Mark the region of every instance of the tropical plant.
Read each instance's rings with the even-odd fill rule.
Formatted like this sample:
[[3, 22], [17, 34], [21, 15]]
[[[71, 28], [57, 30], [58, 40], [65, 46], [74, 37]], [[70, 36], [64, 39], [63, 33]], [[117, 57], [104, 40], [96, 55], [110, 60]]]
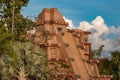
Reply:
[[19, 74], [18, 79], [21, 80], [27, 80], [26, 77], [26, 76], [25, 72], [26, 74], [24, 66], [21, 66], [19, 71], [18, 74]]
[[[1, 73], [2, 75], [4, 71], [4, 76], [3, 80], [6, 78], [6, 79], [10, 79], [8, 78], [15, 76], [20, 79], [22, 75], [27, 76], [25, 77], [34, 76], [31, 78], [35, 77], [37, 80], [37, 78], [41, 78], [43, 80], [43, 79], [47, 80], [49, 72], [47, 65], [47, 54], [43, 51], [37, 46], [36, 46], [33, 44], [29, 42], [16, 42], [12, 44], [15, 44], [13, 45], [12, 46], [14, 50], [14, 55], [11, 57], [10, 57], [6, 55], [3, 56], [1, 60], [2, 60], [1, 63], [4, 66], [6, 66], [2, 68], [4, 69], [1, 69]], [[39, 76], [39, 74], [41, 74], [40, 77]], [[25, 71], [25, 75], [24, 73]], [[19, 72], [19, 76], [18, 74]]]
[[90, 49], [92, 48], [89, 49], [91, 54], [90, 57], [90, 58], [94, 59], [92, 58], [99, 58], [100, 57], [103, 50], [104, 45], [102, 45], [98, 48], [100, 49], [94, 50]]

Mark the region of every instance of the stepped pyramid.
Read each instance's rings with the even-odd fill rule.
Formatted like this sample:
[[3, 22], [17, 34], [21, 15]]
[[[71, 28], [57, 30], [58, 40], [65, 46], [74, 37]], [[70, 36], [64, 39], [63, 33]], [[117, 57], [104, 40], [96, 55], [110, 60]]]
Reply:
[[112, 76], [106, 75], [100, 75], [98, 71], [97, 64], [98, 62], [99, 64], [99, 60], [96, 60], [90, 59], [90, 50], [91, 43], [88, 42], [88, 37], [90, 33], [79, 29], [67, 29], [68, 24], [63, 18], [63, 17], [57, 8], [46, 8], [42, 10], [37, 19], [35, 24], [35, 28], [34, 43], [38, 44], [39, 46], [47, 51], [48, 57], [49, 67], [51, 70], [51, 74], [49, 80], [110, 80], [110, 77]]

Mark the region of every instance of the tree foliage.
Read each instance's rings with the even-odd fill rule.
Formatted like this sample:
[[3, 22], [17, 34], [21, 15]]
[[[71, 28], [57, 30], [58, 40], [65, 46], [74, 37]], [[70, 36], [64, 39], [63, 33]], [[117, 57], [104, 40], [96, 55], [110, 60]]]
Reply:
[[113, 80], [119, 80], [120, 78], [120, 51], [116, 50], [116, 51], [111, 52], [112, 57], [111, 62], [111, 67], [112, 71], [111, 72], [113, 75]]
[[[14, 50], [14, 55], [13, 53], [12, 57], [7, 56], [9, 55], [4, 55], [1, 57], [1, 61], [0, 64], [2, 68], [0, 73], [1, 73], [3, 77], [2, 76], [2, 80], [9, 79], [14, 76], [16, 76], [16, 78], [21, 78], [19, 74], [18, 76], [18, 72], [20, 74], [22, 72], [24, 71], [22, 70], [25, 70], [25, 74], [24, 72], [25, 77], [28, 77], [28, 79], [30, 75], [31, 76], [37, 79], [39, 77], [38, 74], [42, 74], [41, 75], [40, 78], [43, 78], [41, 79], [46, 78], [47, 80], [49, 72], [47, 65], [47, 54], [43, 51], [37, 46], [36, 46], [30, 42], [16, 42], [14, 43], [13, 44], [11, 48], [15, 49]], [[39, 73], [38, 72], [39, 70]]]
[[99, 58], [100, 58], [101, 55], [104, 47], [104, 45], [102, 45], [96, 50], [92, 50], [90, 46], [90, 50], [89, 48], [91, 54], [90, 55], [90, 59]]
[[[27, 5], [29, 1], [30, 0], [1, 0], [0, 2], [2, 7], [1, 12], [3, 19], [4, 17], [4, 22], [7, 24], [9, 31], [13, 32], [12, 31], [12, 26], [13, 26], [15, 27], [13, 28], [14, 34], [16, 36], [14, 36], [16, 40], [19, 40], [21, 35], [25, 34], [27, 30], [25, 29], [32, 26], [33, 22], [30, 20], [27, 19], [29, 18], [22, 18], [24, 17], [20, 14], [22, 7], [27, 6]], [[14, 7], [14, 11], [13, 9]], [[13, 25], [11, 24], [13, 23]], [[13, 22], [14, 21], [14, 24]]]
[[113, 76], [112, 80], [119, 80], [120, 76], [120, 51], [116, 50], [114, 51], [112, 51], [111, 54], [111, 59], [105, 58], [100, 58], [100, 63], [98, 65], [99, 70], [100, 74], [104, 75], [109, 74], [107, 75], [112, 75]]
[[111, 64], [111, 61], [107, 58], [102, 58], [101, 57], [100, 62], [98, 65], [99, 70], [100, 74], [105, 75], [103, 74], [107, 75], [111, 75], [111, 66], [110, 68]]
[[1, 34], [0, 39], [0, 55], [5, 54], [6, 54], [10, 56], [11, 56], [11, 55], [13, 51], [14, 50], [10, 49], [11, 45], [9, 45], [13, 42], [11, 42], [13, 35], [9, 33], [11, 32], [7, 31], [5, 25], [4, 27], [4, 23], [0, 22], [0, 36]]

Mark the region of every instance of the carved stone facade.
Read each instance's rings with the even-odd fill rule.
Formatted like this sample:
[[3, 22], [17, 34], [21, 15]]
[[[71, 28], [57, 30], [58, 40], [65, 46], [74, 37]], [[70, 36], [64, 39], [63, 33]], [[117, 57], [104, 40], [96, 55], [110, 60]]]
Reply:
[[47, 51], [48, 55], [49, 66], [51, 70], [51, 75], [50, 80], [110, 80], [110, 76], [105, 75], [101, 76], [98, 71], [97, 64], [98, 62], [99, 64], [99, 60], [94, 60], [90, 59], [90, 55], [91, 55], [89, 51], [91, 45], [92, 44], [88, 42], [88, 36], [90, 33], [91, 32], [86, 32], [82, 30], [74, 29], [67, 29], [68, 24], [63, 18], [61, 14], [57, 9], [58, 8], [53, 8], [51, 9], [45, 8], [39, 15], [35, 25], [35, 33], [33, 41], [37, 44], [41, 46], [40, 47], [45, 49]]

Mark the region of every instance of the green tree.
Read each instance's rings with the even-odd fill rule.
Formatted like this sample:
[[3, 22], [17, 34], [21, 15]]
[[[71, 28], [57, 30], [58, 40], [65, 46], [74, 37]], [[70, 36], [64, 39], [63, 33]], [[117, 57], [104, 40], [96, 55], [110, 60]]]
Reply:
[[112, 57], [111, 62], [111, 68], [112, 68], [111, 72], [113, 75], [113, 80], [119, 80], [120, 78], [120, 51], [116, 50], [116, 51], [111, 52]]
[[101, 58], [98, 65], [99, 70], [100, 74], [105, 75], [111, 75], [111, 72], [110, 74], [111, 70], [111, 62], [110, 64], [111, 61], [107, 58]]
[[5, 21], [8, 26], [9, 31], [13, 32], [12, 31], [13, 29], [14, 35], [15, 40], [20, 40], [22, 35], [26, 33], [26, 28], [28, 28], [32, 26], [33, 22], [30, 20], [27, 19], [29, 18], [23, 18], [23, 17], [20, 13], [20, 12], [22, 8], [22, 7], [27, 6], [27, 5], [29, 1], [30, 0], [1, 0], [0, 3], [2, 3], [2, 9], [0, 10], [2, 10], [1, 14], [2, 14], [4, 18], [4, 23]]
[[[33, 22], [27, 18], [22, 18], [24, 17], [20, 14], [21, 8], [28, 5], [29, 0], [0, 0], [0, 14], [3, 18], [4, 19], [0, 20], [0, 35], [1, 33], [0, 42], [0, 76], [0, 80], [10, 80], [10, 78], [16, 78], [16, 77], [20, 79], [23, 78], [25, 79], [26, 77], [37, 78], [44, 80], [46, 80], [48, 79], [48, 75], [49, 71], [47, 65], [47, 54], [40, 49], [39, 46], [35, 45], [30, 42], [26, 42], [26, 40], [24, 40], [25, 36], [25, 35], [27, 32], [27, 28], [29, 28], [32, 26]], [[12, 34], [12, 29], [15, 32], [13, 33]], [[7, 24], [7, 26], [4, 25]], [[12, 28], [13, 27], [15, 28]], [[24, 75], [21, 75], [22, 74]], [[35, 76], [36, 75], [38, 76]]]
[[6, 30], [6, 29], [3, 22], [0, 22], [0, 36], [1, 34], [0, 39], [0, 55], [5, 54], [9, 55], [10, 56], [11, 56], [13, 51], [10, 47], [12, 46], [10, 45], [8, 45], [12, 43], [12, 41], [11, 41], [13, 36], [14, 35], [10, 34], [10, 32]]
[[[3, 63], [3, 60], [1, 58], [3, 58], [4, 55], [6, 55], [12, 56], [13, 54], [13, 49], [11, 49], [11, 45], [9, 44], [12, 44], [11, 38], [12, 40], [13, 35], [11, 34], [10, 33], [7, 29], [7, 27], [6, 27], [4, 22], [3, 21], [1, 17], [0, 24], [0, 36], [1, 34], [0, 39], [0, 40], [0, 73], [2, 68], [3, 71], [4, 72], [0, 74], [0, 80], [2, 80], [2, 76], [4, 76], [6, 71], [8, 70], [6, 69], [5, 69], [7, 66], [8, 68], [7, 63], [6, 66], [5, 65], [5, 64], [2, 64], [1, 63]], [[5, 68], [3, 70], [3, 67], [5, 67]], [[5, 57], [6, 57], [7, 56], [5, 56]]]

